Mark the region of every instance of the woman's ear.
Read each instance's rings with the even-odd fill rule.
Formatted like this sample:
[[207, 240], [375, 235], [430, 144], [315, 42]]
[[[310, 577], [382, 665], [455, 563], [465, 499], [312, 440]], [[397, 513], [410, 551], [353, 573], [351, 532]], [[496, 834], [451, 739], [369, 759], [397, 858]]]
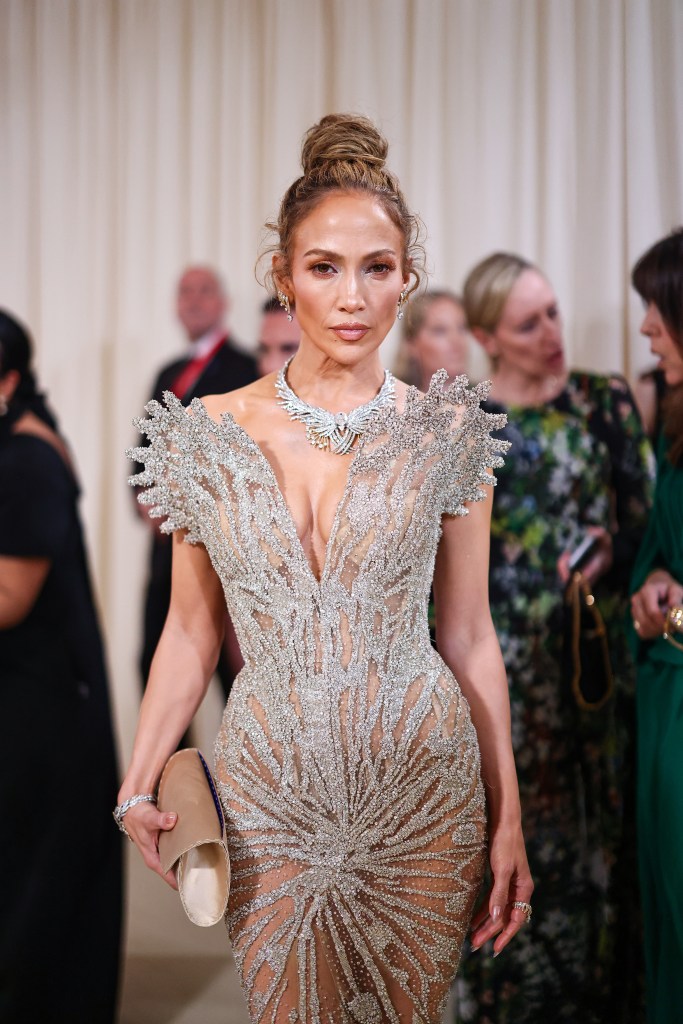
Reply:
[[[413, 264], [413, 259], [409, 257], [404, 261], [403, 276], [403, 290], [407, 289], [410, 285], [411, 281], [411, 276]], [[416, 276], [414, 284], [419, 283]]]
[[288, 272], [283, 255], [279, 252], [274, 252], [271, 259], [273, 281], [277, 289], [283, 292], [293, 302], [293, 292], [291, 278]]
[[499, 353], [497, 341], [494, 335], [480, 327], [472, 327], [471, 334], [486, 352], [490, 359], [494, 359], [498, 357]]

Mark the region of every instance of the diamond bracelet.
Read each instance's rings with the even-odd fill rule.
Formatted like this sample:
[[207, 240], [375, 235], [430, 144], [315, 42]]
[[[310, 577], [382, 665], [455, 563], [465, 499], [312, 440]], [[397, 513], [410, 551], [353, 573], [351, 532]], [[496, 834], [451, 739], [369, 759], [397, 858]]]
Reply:
[[121, 832], [132, 842], [132, 838], [128, 832], [123, 821], [124, 816], [130, 809], [138, 804], [145, 802], [150, 802], [156, 804], [158, 798], [153, 794], [136, 794], [124, 801], [121, 805], [117, 805], [112, 813], [118, 827]]

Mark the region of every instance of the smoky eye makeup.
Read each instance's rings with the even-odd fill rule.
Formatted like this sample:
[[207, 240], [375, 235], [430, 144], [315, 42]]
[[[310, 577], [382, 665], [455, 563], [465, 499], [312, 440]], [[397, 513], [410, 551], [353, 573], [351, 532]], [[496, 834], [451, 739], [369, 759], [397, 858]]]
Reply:
[[337, 271], [334, 265], [328, 261], [318, 260], [310, 264], [308, 268], [310, 271], [319, 276], [326, 277], [331, 276]]

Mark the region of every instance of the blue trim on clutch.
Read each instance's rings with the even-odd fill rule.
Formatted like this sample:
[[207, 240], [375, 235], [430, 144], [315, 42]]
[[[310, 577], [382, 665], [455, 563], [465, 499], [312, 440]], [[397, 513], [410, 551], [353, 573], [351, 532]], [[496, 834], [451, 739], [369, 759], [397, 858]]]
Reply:
[[211, 772], [201, 752], [197, 751], [199, 757], [208, 781], [221, 827], [224, 830], [225, 824], [223, 812]]

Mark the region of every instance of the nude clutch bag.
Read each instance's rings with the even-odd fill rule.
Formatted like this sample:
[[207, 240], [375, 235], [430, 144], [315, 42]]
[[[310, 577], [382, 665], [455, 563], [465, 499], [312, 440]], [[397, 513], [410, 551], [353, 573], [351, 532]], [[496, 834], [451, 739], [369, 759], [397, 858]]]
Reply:
[[163, 812], [175, 811], [178, 817], [174, 829], [159, 834], [159, 855], [164, 872], [174, 868], [182, 905], [190, 921], [199, 926], [213, 926], [225, 915], [230, 887], [230, 865], [226, 839], [225, 820], [215, 784], [210, 771], [200, 751], [194, 747], [176, 752], [168, 761], [161, 776], [157, 797], [157, 808]]

